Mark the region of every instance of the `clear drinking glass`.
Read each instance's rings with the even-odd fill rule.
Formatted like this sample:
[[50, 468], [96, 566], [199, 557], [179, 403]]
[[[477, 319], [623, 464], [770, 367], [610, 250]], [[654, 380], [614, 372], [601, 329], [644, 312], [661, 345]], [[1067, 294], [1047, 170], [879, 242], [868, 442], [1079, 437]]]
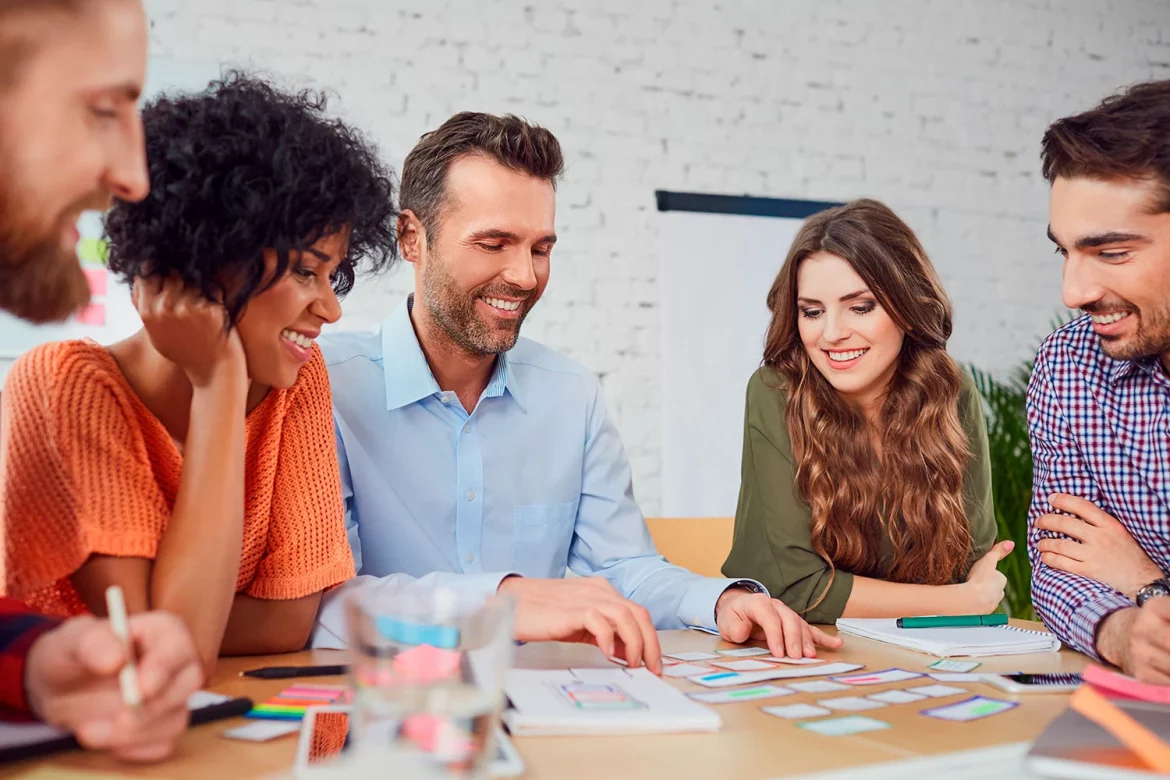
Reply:
[[514, 604], [510, 598], [496, 595], [485, 600], [462, 598], [451, 589], [414, 581], [404, 584], [388, 582], [373, 590], [355, 590], [345, 595], [354, 697], [350, 723], [349, 776], [367, 776], [366, 766], [383, 777], [391, 766], [399, 777], [485, 779], [496, 751], [494, 736], [504, 702], [504, 680], [512, 661]]

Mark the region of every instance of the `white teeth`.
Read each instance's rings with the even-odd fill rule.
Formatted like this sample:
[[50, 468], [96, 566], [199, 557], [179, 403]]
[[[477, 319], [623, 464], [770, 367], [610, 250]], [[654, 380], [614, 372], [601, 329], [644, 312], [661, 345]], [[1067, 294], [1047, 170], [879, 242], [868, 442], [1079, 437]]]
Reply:
[[286, 329], [281, 332], [282, 337], [306, 349], [310, 348], [313, 343], [313, 339], [309, 338], [289, 329]]
[[864, 355], [867, 349], [861, 349], [845, 352], [836, 352], [830, 351], [828, 352], [830, 359], [839, 362], [849, 361]]
[[486, 297], [482, 299], [489, 305], [504, 311], [516, 311], [520, 306], [520, 301], [510, 302], [495, 298], [488, 298]]
[[1116, 312], [1111, 314], [1101, 315], [1090, 315], [1093, 323], [1102, 325], [1106, 325], [1120, 320], [1129, 314], [1126, 312]]

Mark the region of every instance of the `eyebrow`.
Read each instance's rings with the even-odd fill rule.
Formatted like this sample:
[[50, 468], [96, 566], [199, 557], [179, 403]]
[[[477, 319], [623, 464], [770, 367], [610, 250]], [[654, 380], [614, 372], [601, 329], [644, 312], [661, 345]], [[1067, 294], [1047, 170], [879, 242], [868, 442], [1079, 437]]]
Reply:
[[[472, 242], [487, 239], [500, 239], [520, 243], [522, 239], [519, 235], [514, 232], [496, 229], [486, 229], [474, 233], [468, 238]], [[542, 243], [555, 244], [558, 237], [554, 234], [550, 234], [540, 238], [535, 243]]]
[[[1113, 244], [1140, 241], [1144, 242], [1149, 240], [1147, 236], [1142, 234], [1120, 231], [1111, 231], [1102, 233], [1080, 237], [1075, 243], [1075, 248], [1081, 250], [1097, 248]], [[1055, 237], [1050, 225], [1047, 230], [1047, 237], [1056, 245], [1063, 248], [1061, 242]]]
[[[839, 302], [844, 302], [849, 301], [871, 292], [868, 289], [864, 288], [844, 295], [839, 298]], [[821, 304], [820, 300], [804, 297], [798, 297], [798, 302], [802, 302], [814, 304]]]
[[141, 96], [141, 86], [133, 81], [127, 81], [96, 88], [91, 94], [110, 94], [127, 99], [132, 102], [137, 102]]

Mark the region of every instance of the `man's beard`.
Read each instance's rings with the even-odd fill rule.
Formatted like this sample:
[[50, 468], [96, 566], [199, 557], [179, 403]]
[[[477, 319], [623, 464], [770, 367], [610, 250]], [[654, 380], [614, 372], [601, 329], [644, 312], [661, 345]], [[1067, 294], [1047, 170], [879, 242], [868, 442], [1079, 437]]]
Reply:
[[1084, 311], [1090, 314], [1113, 311], [1126, 311], [1138, 318], [1138, 329], [1132, 337], [1121, 339], [1117, 337], [1099, 336], [1102, 350], [1108, 357], [1117, 360], [1138, 360], [1149, 357], [1159, 356], [1170, 352], [1170, 306], [1151, 310], [1148, 314], [1129, 302], [1119, 298], [1115, 300], [1101, 301], [1082, 307]]
[[[516, 343], [522, 323], [532, 306], [532, 292], [500, 284], [490, 284], [469, 293], [460, 290], [437, 255], [433, 253], [422, 277], [422, 291], [423, 303], [430, 315], [454, 344], [469, 355], [478, 356], [496, 355], [509, 351]], [[476, 312], [475, 303], [477, 298], [495, 296], [526, 299], [521, 303], [518, 317], [512, 321], [505, 321], [504, 330], [490, 325]]]
[[61, 212], [49, 231], [38, 234], [37, 229], [17, 216], [20, 207], [15, 198], [0, 185], [0, 308], [20, 318], [37, 323], [63, 320], [90, 301], [90, 288], [75, 251], [61, 247], [61, 237], [82, 209], [108, 207], [108, 197], [92, 194], [80, 199]]

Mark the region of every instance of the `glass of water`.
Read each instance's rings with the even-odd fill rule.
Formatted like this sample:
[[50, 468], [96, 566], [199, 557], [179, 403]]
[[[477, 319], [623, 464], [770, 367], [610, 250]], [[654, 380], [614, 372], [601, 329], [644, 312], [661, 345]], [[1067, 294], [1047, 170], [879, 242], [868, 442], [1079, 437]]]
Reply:
[[367, 765], [383, 776], [390, 765], [411, 778], [487, 778], [496, 749], [494, 738], [505, 699], [504, 680], [512, 661], [514, 604], [511, 599], [497, 595], [484, 599], [469, 599], [447, 588], [416, 580], [401, 584], [389, 581], [372, 590], [357, 589], [345, 596], [354, 694], [350, 736], [350, 774]]

